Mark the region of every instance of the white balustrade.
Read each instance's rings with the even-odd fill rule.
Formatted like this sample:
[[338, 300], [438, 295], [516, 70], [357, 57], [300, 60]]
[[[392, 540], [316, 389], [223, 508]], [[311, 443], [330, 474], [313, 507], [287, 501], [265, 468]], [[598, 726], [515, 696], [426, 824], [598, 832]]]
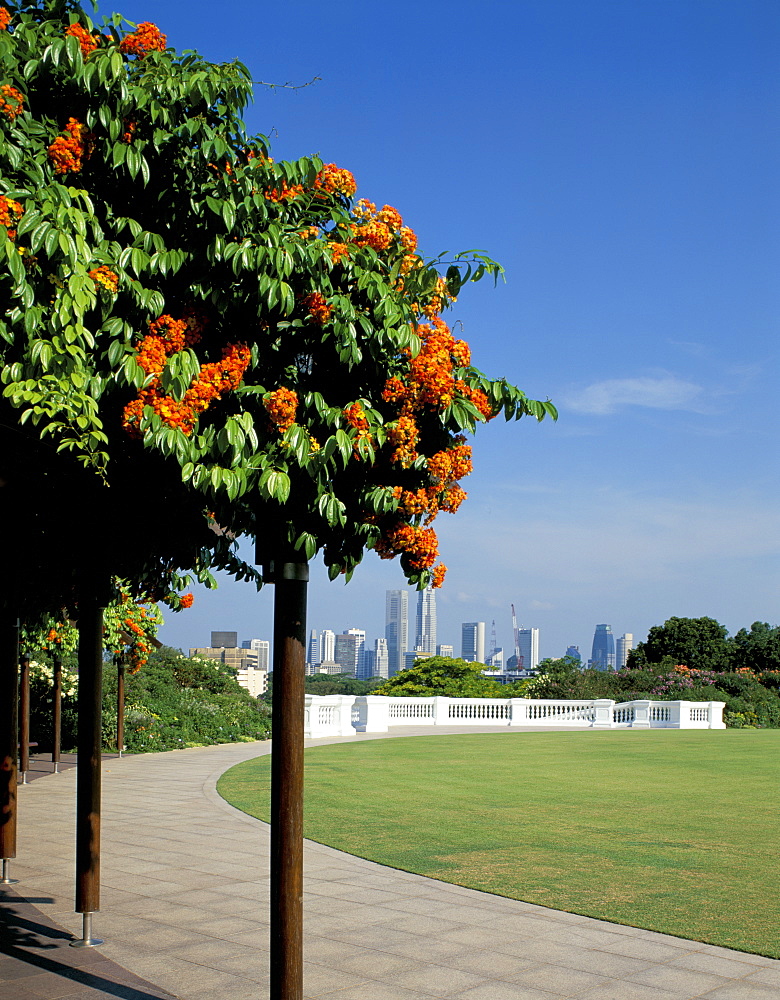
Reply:
[[361, 733], [386, 733], [391, 727], [412, 726], [474, 726], [519, 727], [531, 729], [550, 727], [607, 729], [618, 728], [723, 729], [723, 702], [660, 702], [644, 699], [618, 704], [608, 699], [494, 699], [431, 697], [346, 696], [342, 695], [319, 696], [307, 695], [305, 706], [305, 734], [307, 738], [346, 736]]
[[353, 707], [356, 700], [355, 695], [335, 695], [319, 696], [306, 694], [305, 698], [304, 715], [304, 738], [314, 738], [348, 736], [354, 735], [355, 731], [353, 723]]

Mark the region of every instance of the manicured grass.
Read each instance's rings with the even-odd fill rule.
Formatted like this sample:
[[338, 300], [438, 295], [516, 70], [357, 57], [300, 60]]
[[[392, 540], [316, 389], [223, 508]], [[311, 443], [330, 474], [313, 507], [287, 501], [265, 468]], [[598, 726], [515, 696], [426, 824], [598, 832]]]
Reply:
[[[404, 738], [318, 747], [306, 750], [306, 837], [390, 866], [485, 891], [582, 914], [780, 958], [780, 870], [776, 859], [780, 834], [780, 730], [729, 730], [725, 731], [632, 731], [474, 734]], [[217, 788], [228, 801], [249, 814], [268, 820], [270, 757], [264, 757], [235, 766], [222, 777]]]

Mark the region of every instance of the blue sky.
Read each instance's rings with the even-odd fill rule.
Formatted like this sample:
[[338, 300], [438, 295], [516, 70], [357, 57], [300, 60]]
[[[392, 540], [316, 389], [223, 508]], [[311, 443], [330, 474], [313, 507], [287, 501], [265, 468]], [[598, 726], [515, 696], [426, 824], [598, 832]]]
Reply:
[[[439, 640], [459, 646], [461, 621], [496, 620], [499, 645], [511, 646], [510, 602], [523, 623], [541, 628], [541, 655], [559, 655], [573, 642], [588, 656], [595, 623], [641, 638], [671, 615], [716, 617], [732, 631], [778, 615], [778, 284], [780, 201], [777, 189], [780, 9], [774, 0], [520, 0], [482, 3], [442, 2], [255, 4], [128, 0], [121, 12], [135, 21], [154, 20], [176, 49], [194, 48], [213, 61], [241, 59], [259, 82], [317, 83], [299, 90], [258, 88], [246, 118], [250, 131], [270, 134], [276, 159], [315, 153], [354, 172], [361, 196], [395, 206], [418, 234], [422, 253], [481, 247], [506, 266], [507, 284], [466, 288], [446, 320], [460, 323], [478, 367], [560, 407], [558, 424], [490, 424], [475, 438], [475, 473], [463, 483], [471, 496], [458, 515], [437, 520], [443, 560], [451, 568], [439, 596]], [[316, 628], [365, 627], [371, 639], [384, 633], [384, 589], [404, 586], [400, 569], [369, 554], [350, 584], [328, 583], [321, 566], [313, 565], [309, 625]], [[193, 609], [170, 617], [160, 636], [175, 647], [206, 644], [211, 628], [237, 629], [241, 638], [270, 637], [272, 594], [228, 582], [212, 595], [197, 588]]]

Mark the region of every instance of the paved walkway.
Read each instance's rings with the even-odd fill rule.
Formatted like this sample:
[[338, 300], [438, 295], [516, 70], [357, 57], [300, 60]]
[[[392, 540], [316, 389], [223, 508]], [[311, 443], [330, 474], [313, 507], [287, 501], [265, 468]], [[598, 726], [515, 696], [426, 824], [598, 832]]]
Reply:
[[[79, 938], [82, 918], [73, 912], [73, 850], [75, 771], [45, 776], [20, 789], [20, 845], [10, 873], [20, 882], [1, 897], [9, 931], [0, 952], [0, 1000], [231, 1000], [267, 1000], [269, 827], [231, 808], [215, 792], [216, 779], [229, 765], [269, 752], [269, 745], [255, 742], [108, 760], [104, 766], [102, 911], [94, 917], [94, 933], [106, 940], [100, 949], [69, 949], [62, 930]], [[434, 997], [468, 1000], [678, 1000], [779, 1000], [780, 962], [581, 917], [446, 884], [390, 869], [307, 841], [305, 897], [305, 997], [333, 1000], [429, 1000]], [[431, 733], [410, 728], [399, 735]]]

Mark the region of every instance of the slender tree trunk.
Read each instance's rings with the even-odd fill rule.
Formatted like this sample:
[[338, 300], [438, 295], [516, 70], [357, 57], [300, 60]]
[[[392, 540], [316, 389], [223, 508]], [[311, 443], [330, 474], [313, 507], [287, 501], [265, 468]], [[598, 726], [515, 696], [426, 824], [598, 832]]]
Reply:
[[18, 702], [18, 619], [7, 612], [0, 612], [0, 858], [5, 861], [16, 857], [17, 805]]
[[79, 674], [78, 703], [78, 736], [76, 818], [76, 881], [75, 910], [84, 914], [100, 910], [100, 851], [102, 698], [103, 632], [103, 607], [93, 587], [81, 587], [78, 622], [79, 636], [78, 662]]
[[118, 753], [122, 753], [124, 749], [124, 723], [125, 701], [125, 669], [124, 654], [120, 654], [117, 659], [117, 710], [116, 745]]
[[275, 565], [274, 646], [273, 654], [274, 670], [271, 819], [271, 1000], [302, 1000], [303, 992], [303, 773], [306, 601], [308, 566], [305, 562], [280, 562]]
[[58, 653], [54, 653], [52, 657], [53, 665], [53, 733], [52, 760], [55, 772], [58, 771], [61, 749], [61, 713], [62, 691], [62, 663]]
[[30, 749], [30, 672], [29, 667], [30, 661], [27, 653], [22, 653], [20, 660], [19, 697], [19, 746], [20, 768], [22, 779], [26, 784], [26, 775], [30, 767], [29, 753]]

